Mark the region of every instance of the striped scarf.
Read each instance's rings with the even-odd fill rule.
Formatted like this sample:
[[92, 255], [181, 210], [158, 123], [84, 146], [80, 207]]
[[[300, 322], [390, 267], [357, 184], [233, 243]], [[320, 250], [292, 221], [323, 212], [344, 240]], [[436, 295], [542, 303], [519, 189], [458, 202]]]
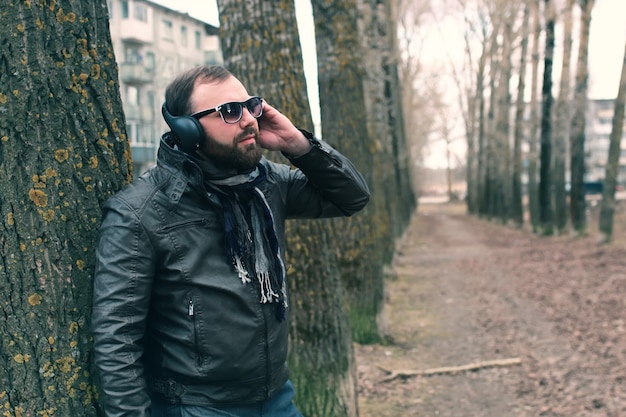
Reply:
[[208, 188], [215, 190], [223, 210], [225, 253], [243, 284], [252, 283], [252, 277], [256, 276], [260, 291], [260, 304], [275, 303], [277, 320], [281, 321], [285, 320], [287, 304], [285, 277], [285, 270], [275, 229], [273, 215], [264, 194], [258, 187], [266, 178], [266, 168], [259, 164], [257, 168], [249, 173], [235, 175], [224, 179], [215, 179], [204, 181]]

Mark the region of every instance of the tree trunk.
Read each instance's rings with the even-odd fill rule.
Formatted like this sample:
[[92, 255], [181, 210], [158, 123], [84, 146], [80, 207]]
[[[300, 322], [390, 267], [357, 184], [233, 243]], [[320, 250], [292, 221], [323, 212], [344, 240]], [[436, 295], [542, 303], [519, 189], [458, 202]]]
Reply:
[[586, 107], [588, 84], [588, 57], [589, 31], [594, 0], [580, 0], [581, 9], [580, 26], [580, 37], [574, 97], [574, 112], [571, 125], [570, 150], [571, 189], [570, 196], [570, 216], [573, 228], [580, 234], [584, 234], [586, 230], [586, 207], [584, 182], [585, 168], [585, 158], [584, 153], [585, 141]]
[[625, 113], [626, 91], [626, 47], [625, 49], [623, 63], [618, 93], [615, 102], [608, 158], [603, 186], [603, 191], [599, 222], [599, 230], [602, 232], [605, 242], [610, 242], [612, 238], [613, 226], [613, 220], [615, 208], [615, 193], [619, 169], [620, 149], [620, 145], [622, 137]]
[[486, 123], [487, 123], [485, 111], [486, 102], [483, 90], [485, 83], [486, 66], [489, 50], [486, 41], [483, 45], [483, 49], [479, 63], [477, 74], [476, 89], [475, 94], [478, 110], [477, 148], [476, 187], [476, 211], [481, 215], [486, 214], [487, 200], [487, 155], [486, 132]]
[[566, 164], [567, 144], [569, 136], [569, 120], [570, 114], [569, 110], [570, 96], [570, 68], [572, 45], [572, 16], [575, 0], [568, 0], [564, 10], [563, 35], [563, 59], [560, 80], [559, 94], [555, 108], [555, 126], [554, 145], [555, 145], [553, 174], [554, 184], [555, 222], [558, 230], [563, 231], [567, 225], [568, 211], [565, 180], [566, 178]]
[[4, 318], [0, 323], [0, 348], [4, 359], [0, 368], [0, 408], [5, 416], [94, 416], [98, 414], [97, 390], [91, 371], [90, 319], [95, 236], [100, 217], [100, 205], [132, 177], [129, 145], [126, 139], [117, 70], [108, 25], [106, 1], [59, 0], [55, 2], [5, 2], [0, 13], [0, 173], [0, 214], [4, 227], [1, 235], [0, 296]]
[[[336, 255], [336, 247], [329, 238], [332, 234], [332, 221], [289, 221], [287, 233], [288, 239], [287, 255], [290, 295], [290, 347], [289, 362], [292, 380], [296, 386], [296, 403], [305, 416], [356, 416], [355, 366], [352, 343], [347, 315], [343, 308], [343, 295]], [[313, 131], [293, 1], [281, 0], [269, 2], [258, 0], [217, 0], [220, 17], [220, 37], [226, 67], [241, 79], [252, 93], [262, 95], [300, 127]]]
[[498, 56], [497, 27], [491, 35], [490, 56], [489, 88], [490, 94], [485, 123], [485, 180], [484, 199], [485, 207], [483, 212], [490, 219], [497, 215], [498, 211], [498, 195], [501, 191], [498, 186], [499, 181], [497, 173], [498, 159], [496, 151], [496, 106], [497, 100], [496, 87], [498, 74], [500, 73], [498, 63], [500, 57]]
[[528, 4], [523, 3], [524, 11], [521, 36], [520, 69], [517, 93], [515, 120], [513, 154], [513, 159], [511, 213], [513, 220], [517, 226], [521, 227], [524, 222], [523, 195], [522, 184], [522, 144], [524, 136], [525, 87], [528, 47], [528, 39], [530, 19], [530, 8]]
[[540, 12], [540, 4], [541, 0], [527, 0], [532, 4], [533, 28], [532, 68], [531, 81], [530, 106], [530, 115], [528, 141], [529, 141], [528, 166], [528, 191], [529, 211], [531, 223], [533, 230], [537, 230], [540, 222], [539, 193], [537, 177], [538, 171], [538, 131], [539, 117], [538, 113], [539, 105], [537, 97], [539, 72], [539, 43], [541, 31]]
[[552, 74], [554, 50], [555, 38], [555, 16], [553, 0], [545, 0], [546, 29], [545, 40], [545, 50], [542, 93], [541, 134], [540, 174], [539, 193], [540, 219], [541, 232], [548, 235], [553, 233], [554, 223], [554, 217], [551, 197], [552, 185], [551, 165], [552, 157], [552, 122], [551, 118], [553, 101], [552, 90]]
[[[506, 224], [510, 218], [511, 208], [511, 191], [510, 187], [511, 183], [505, 179], [511, 178], [511, 153], [509, 141], [510, 131], [511, 95], [509, 87], [512, 69], [511, 56], [513, 31], [509, 16], [503, 17], [502, 28], [502, 56], [500, 62], [499, 80], [497, 90], [497, 115], [495, 129], [495, 135], [497, 146], [497, 160], [499, 161], [497, 169], [498, 187], [498, 215], [502, 223]], [[517, 13], [510, 13], [511, 17]], [[509, 8], [512, 6], [508, 5], [505, 7]]]
[[[366, 70], [376, 73], [377, 85], [368, 84], [371, 90], [380, 94], [380, 103], [385, 102], [384, 93], [385, 75], [380, 61], [366, 65], [369, 55], [361, 41], [373, 43], [372, 48], [380, 47], [381, 40], [378, 31], [379, 21], [369, 13], [367, 3], [359, 6], [357, 0], [335, 3], [329, 6], [327, 2], [314, 0], [312, 4], [315, 24], [322, 130], [330, 142], [344, 150], [362, 170], [372, 192], [372, 200], [362, 213], [349, 219], [335, 219], [335, 229], [343, 282], [346, 293], [353, 338], [360, 343], [370, 343], [379, 341], [378, 316], [382, 308], [384, 285], [382, 265], [392, 257], [388, 250], [393, 247], [393, 222], [394, 206], [387, 197], [385, 186], [397, 191], [394, 172], [396, 164], [384, 165], [374, 160], [370, 151], [376, 147], [375, 137], [382, 153], [390, 159], [394, 157], [386, 104], [375, 109], [368, 109], [365, 90]], [[363, 26], [360, 30], [357, 10], [366, 10]]]
[[[395, 202], [395, 208], [392, 212], [394, 238], [400, 237], [408, 226], [417, 203], [414, 189], [411, 179], [411, 164], [410, 151], [405, 129], [405, 125], [402, 101], [402, 88], [399, 76], [399, 64], [400, 56], [397, 38], [397, 12], [394, 7], [394, 0], [369, 0], [372, 10], [377, 10], [381, 35], [381, 44], [385, 52], [382, 56], [382, 65], [385, 76], [384, 93], [388, 107], [387, 112], [389, 130], [391, 138], [394, 166], [393, 189], [388, 189], [387, 200]], [[384, 262], [390, 262], [393, 256], [393, 249]], [[378, 160], [377, 166], [386, 162]], [[366, 102], [370, 101], [366, 94]], [[394, 191], [398, 192], [395, 194], [389, 194]]]

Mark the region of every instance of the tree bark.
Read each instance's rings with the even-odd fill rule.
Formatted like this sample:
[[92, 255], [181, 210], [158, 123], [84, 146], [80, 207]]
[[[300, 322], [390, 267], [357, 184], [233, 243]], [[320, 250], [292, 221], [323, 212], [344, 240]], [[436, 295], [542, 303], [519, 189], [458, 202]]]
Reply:
[[588, 84], [588, 52], [590, 23], [594, 0], [578, 0], [581, 7], [580, 28], [580, 36], [574, 98], [574, 110], [571, 127], [570, 148], [571, 189], [570, 194], [570, 219], [575, 230], [580, 234], [584, 234], [586, 230], [586, 207], [584, 182], [585, 168], [585, 160], [584, 151], [585, 141], [586, 107]]
[[[327, 2], [313, 0], [312, 4], [315, 24], [322, 130], [330, 143], [343, 149], [361, 169], [372, 189], [373, 199], [363, 212], [349, 219], [335, 219], [335, 237], [338, 247], [338, 254], [354, 340], [361, 343], [379, 341], [377, 318], [382, 306], [384, 287], [382, 265], [386, 256], [385, 249], [380, 247], [380, 237], [392, 247], [392, 234], [388, 201], [385, 197], [384, 182], [385, 177], [378, 169], [389, 169], [390, 178], [394, 178], [392, 166], [383, 167], [375, 163], [369, 150], [376, 145], [368, 129], [368, 116], [382, 118], [385, 128], [379, 139], [383, 144], [383, 152], [391, 157], [392, 151], [388, 125], [384, 110], [380, 107], [375, 113], [367, 111], [364, 87], [365, 78], [364, 49], [360, 42], [356, 0], [334, 3], [329, 6]], [[382, 72], [382, 66], [373, 66]], [[382, 73], [378, 80], [385, 79]]]
[[538, 113], [539, 105], [537, 95], [538, 90], [539, 66], [540, 55], [539, 52], [539, 42], [541, 33], [540, 6], [541, 0], [528, 0], [532, 8], [533, 31], [532, 64], [531, 76], [530, 109], [529, 131], [528, 138], [529, 143], [528, 164], [528, 194], [530, 219], [533, 230], [537, 230], [539, 226], [540, 220], [538, 178], [538, 131], [539, 117]]
[[523, 193], [522, 186], [522, 143], [524, 139], [525, 94], [526, 84], [525, 85], [528, 48], [528, 36], [530, 32], [530, 6], [526, 1], [521, 5], [524, 9], [521, 36], [520, 68], [517, 92], [514, 135], [513, 156], [512, 188], [511, 209], [512, 219], [518, 227], [522, 226], [524, 222]]
[[[296, 404], [305, 416], [356, 416], [355, 364], [348, 317], [343, 307], [343, 294], [336, 254], [337, 247], [331, 239], [333, 221], [289, 221], [287, 227], [288, 245], [286, 249], [290, 295], [290, 344], [289, 363], [292, 379], [296, 387]], [[217, 0], [220, 17], [220, 37], [226, 67], [241, 80], [251, 93], [262, 95], [297, 125], [311, 131], [313, 126], [308, 99], [293, 0], [280, 0], [269, 2], [258, 0]]]
[[570, 96], [570, 77], [572, 42], [572, 16], [574, 5], [576, 0], [568, 0], [564, 10], [563, 33], [564, 37], [563, 42], [563, 59], [561, 71], [559, 93], [555, 107], [554, 164], [553, 174], [554, 184], [554, 191], [555, 223], [558, 230], [563, 231], [567, 225], [568, 215], [568, 209], [566, 191], [566, 166], [567, 144], [569, 138]]
[[107, 8], [104, 0], [59, 0], [55, 2], [10, 2], [3, 4], [0, 14], [0, 174], [0, 213], [2, 228], [0, 236], [0, 300], [4, 319], [0, 323], [0, 349], [4, 355], [0, 367], [0, 410], [6, 416], [94, 416], [98, 414], [97, 389], [91, 371], [90, 311], [95, 237], [100, 218], [100, 204], [132, 178], [132, 164], [124, 127], [124, 118], [119, 91], [117, 68], [109, 34]]
[[551, 168], [552, 156], [552, 122], [551, 118], [553, 105], [552, 84], [552, 76], [555, 36], [555, 16], [553, 0], [545, 0], [546, 9], [545, 10], [546, 20], [545, 49], [542, 94], [541, 131], [540, 176], [539, 190], [540, 224], [542, 234], [552, 234], [554, 227], [554, 216], [551, 196], [552, 186], [552, 172]]
[[599, 229], [602, 234], [605, 242], [611, 242], [613, 231], [613, 221], [615, 209], [615, 194], [619, 169], [620, 150], [620, 145], [622, 137], [625, 113], [626, 93], [626, 47], [625, 49], [623, 63], [618, 92], [615, 102], [608, 157], [603, 185], [603, 191], [599, 222]]

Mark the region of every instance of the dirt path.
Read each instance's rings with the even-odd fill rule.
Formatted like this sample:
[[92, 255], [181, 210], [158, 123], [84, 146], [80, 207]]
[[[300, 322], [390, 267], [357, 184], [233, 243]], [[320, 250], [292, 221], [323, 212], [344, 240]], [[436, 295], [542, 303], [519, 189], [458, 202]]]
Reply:
[[[623, 245], [600, 246], [591, 238], [558, 237], [543, 238], [464, 215], [462, 205], [422, 206], [400, 248], [394, 267], [397, 278], [388, 281], [385, 320], [391, 342], [384, 345], [356, 346], [359, 380], [360, 417], [437, 416], [463, 417], [590, 416], [626, 417], [626, 252]], [[521, 364], [453, 374], [399, 378], [384, 383], [389, 371], [420, 370], [519, 357]]]

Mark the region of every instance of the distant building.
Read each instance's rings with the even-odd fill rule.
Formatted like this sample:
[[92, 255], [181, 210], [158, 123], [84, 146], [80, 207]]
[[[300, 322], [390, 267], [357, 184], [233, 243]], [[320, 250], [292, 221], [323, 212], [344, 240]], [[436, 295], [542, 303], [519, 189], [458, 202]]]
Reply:
[[218, 28], [188, 15], [168, 8], [148, 0], [107, 0], [110, 20], [110, 30], [114, 51], [119, 68], [120, 91], [126, 118], [126, 127], [131, 147], [135, 176], [139, 175], [154, 164], [160, 136], [168, 129], [161, 116], [161, 110], [166, 86], [176, 74], [185, 69], [204, 64], [222, 64], [222, 59], [218, 35]]
[[[587, 108], [586, 133], [585, 144], [585, 180], [590, 182], [603, 180], [605, 176], [606, 164], [608, 159], [608, 155], [614, 110], [615, 100], [611, 99], [599, 99], [597, 100], [589, 100]], [[620, 161], [619, 163], [620, 167], [618, 175], [618, 183], [622, 185], [626, 185], [626, 128], [622, 132]]]

